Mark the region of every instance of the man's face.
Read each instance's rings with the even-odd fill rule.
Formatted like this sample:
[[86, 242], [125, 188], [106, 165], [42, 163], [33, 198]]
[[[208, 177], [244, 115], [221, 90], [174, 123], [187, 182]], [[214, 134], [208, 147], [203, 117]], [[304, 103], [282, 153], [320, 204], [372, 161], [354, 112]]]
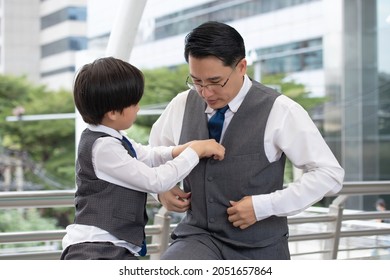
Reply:
[[205, 58], [195, 58], [189, 55], [189, 62], [190, 82], [193, 82], [196, 86], [198, 93], [211, 108], [216, 109], [222, 108], [226, 105], [237, 95], [243, 84], [243, 78], [246, 72], [246, 60], [244, 59], [240, 60], [236, 66], [237, 67], [232, 68], [228, 66], [224, 66], [222, 61], [214, 56], [210, 56]]

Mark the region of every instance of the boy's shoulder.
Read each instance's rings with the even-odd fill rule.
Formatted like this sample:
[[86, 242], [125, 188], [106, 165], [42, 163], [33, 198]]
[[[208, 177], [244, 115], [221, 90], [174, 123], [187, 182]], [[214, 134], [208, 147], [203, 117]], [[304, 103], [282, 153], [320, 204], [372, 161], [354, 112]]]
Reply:
[[108, 137], [117, 138], [119, 141], [120, 139], [109, 134], [101, 131], [94, 131], [87, 128], [87, 129], [84, 130], [81, 135], [80, 138], [81, 141], [89, 141], [93, 142], [100, 138]]

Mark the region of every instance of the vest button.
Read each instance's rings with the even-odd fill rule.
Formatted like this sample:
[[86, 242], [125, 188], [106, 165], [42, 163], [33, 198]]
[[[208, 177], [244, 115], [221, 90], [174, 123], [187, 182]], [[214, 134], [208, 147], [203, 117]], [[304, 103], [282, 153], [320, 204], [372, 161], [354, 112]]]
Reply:
[[213, 203], [214, 201], [214, 199], [213, 198], [209, 198], [208, 202], [209, 200], [209, 203]]
[[212, 223], [216, 222], [215, 221], [215, 218], [209, 218], [209, 222]]
[[207, 179], [209, 181], [213, 181], [214, 179], [214, 177], [212, 176], [208, 176]]

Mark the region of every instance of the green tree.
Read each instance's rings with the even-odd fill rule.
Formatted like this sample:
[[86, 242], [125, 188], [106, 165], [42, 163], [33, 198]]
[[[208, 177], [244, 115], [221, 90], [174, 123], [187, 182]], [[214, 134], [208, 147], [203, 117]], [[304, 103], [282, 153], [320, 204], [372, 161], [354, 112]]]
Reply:
[[0, 141], [6, 135], [7, 135], [9, 131], [9, 127], [5, 121], [6, 117], [13, 115], [13, 110], [19, 106], [21, 101], [27, 94], [29, 90], [29, 85], [25, 78], [21, 77], [5, 76], [0, 75], [0, 124], [1, 122], [0, 129]]
[[[21, 209], [12, 209], [10, 210], [0, 210], [0, 232], [21, 232], [28, 231], [51, 230], [59, 229], [56, 225], [57, 221], [52, 218], [42, 218], [38, 210], [36, 209], [25, 209], [21, 211]], [[41, 242], [28, 242], [30, 243], [5, 244], [1, 244], [0, 248], [9, 248], [19, 247], [38, 246], [44, 244]]]
[[281, 93], [289, 97], [298, 103], [309, 112], [313, 109], [322, 104], [326, 101], [326, 97], [310, 97], [311, 92], [307, 91], [304, 85], [297, 83], [294, 80], [288, 81], [285, 80], [286, 74], [276, 74], [274, 75], [268, 75], [263, 77], [262, 83], [266, 85], [276, 85], [280, 87]]
[[[144, 95], [140, 103], [141, 108], [164, 108], [167, 103], [180, 92], [187, 89], [185, 82], [185, 80], [188, 74], [188, 65], [182, 65], [174, 68], [161, 68], [150, 70], [143, 70], [145, 78], [145, 88]], [[137, 125], [144, 126], [150, 128], [155, 121], [157, 120], [158, 116], [139, 116], [137, 120]]]
[[145, 78], [145, 92], [140, 104], [141, 106], [145, 105], [167, 103], [180, 92], [188, 89], [185, 83], [185, 80], [188, 75], [188, 66], [185, 64], [172, 68], [161, 68], [149, 70], [143, 70]]
[[[185, 64], [171, 68], [144, 69], [143, 71], [145, 78], [145, 89], [143, 97], [141, 100], [140, 105], [142, 109], [164, 109], [171, 99], [181, 92], [187, 89], [185, 82], [185, 80], [188, 74], [188, 66]], [[139, 116], [139, 115], [135, 124], [127, 131], [129, 136], [138, 142], [145, 144], [147, 144], [151, 128], [154, 122], [158, 119], [158, 115]]]
[[0, 232], [9, 232], [32, 231], [41, 230], [45, 229], [48, 230], [52, 230], [57, 229], [55, 219], [42, 219], [38, 209], [32, 208], [19, 211], [22, 209], [0, 210]]
[[[2, 106], [1, 117], [0, 135], [2, 136], [2, 146], [10, 149], [19, 151], [26, 155], [25, 162], [26, 166], [31, 172], [27, 172], [26, 175], [30, 180], [36, 180], [48, 188], [53, 187], [51, 182], [58, 182], [58, 184], [67, 188], [74, 188], [74, 168], [75, 146], [75, 120], [28, 121], [5, 122], [6, 116], [12, 116], [15, 108], [19, 107], [24, 108], [24, 114], [29, 115], [43, 114], [70, 113], [74, 112], [73, 98], [69, 92], [63, 90], [57, 91], [50, 91], [42, 86], [36, 86], [30, 83], [24, 78], [18, 78], [7, 76], [0, 76], [0, 97]], [[50, 180], [42, 181], [45, 178]]]

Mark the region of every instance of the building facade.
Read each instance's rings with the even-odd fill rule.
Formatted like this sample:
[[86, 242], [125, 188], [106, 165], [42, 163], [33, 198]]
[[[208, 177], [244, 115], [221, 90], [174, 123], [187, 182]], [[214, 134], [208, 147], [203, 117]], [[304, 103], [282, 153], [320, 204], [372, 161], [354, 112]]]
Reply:
[[86, 0], [0, 0], [0, 68], [1, 73], [20, 76], [25, 75], [30, 81], [47, 85], [50, 89], [71, 88], [75, 70], [75, 53], [80, 50], [87, 49], [86, 24], [87, 11], [86, 6]]
[[70, 89], [72, 85], [75, 71], [75, 55], [78, 51], [87, 49], [87, 11], [86, 4], [87, 0], [46, 0], [41, 2], [40, 9], [40, 82], [47, 85], [53, 89], [65, 88]]
[[0, 72], [5, 74], [16, 75], [24, 75], [34, 82], [39, 82], [40, 77], [38, 72], [40, 61], [39, 57], [40, 49], [39, 4], [39, 0], [0, 0]]

